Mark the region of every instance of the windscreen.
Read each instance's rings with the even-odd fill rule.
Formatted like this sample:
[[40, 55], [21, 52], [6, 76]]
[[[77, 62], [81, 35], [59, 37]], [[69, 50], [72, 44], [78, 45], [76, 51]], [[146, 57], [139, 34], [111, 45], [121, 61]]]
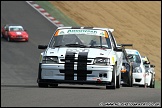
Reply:
[[110, 40], [108, 36], [107, 32], [99, 30], [79, 30], [81, 29], [76, 30], [72, 30], [68, 29], [69, 30], [65, 29], [67, 30], [59, 30], [54, 34], [53, 38], [50, 43], [49, 47], [66, 46], [76, 46], [80, 45], [86, 47], [98, 47], [111, 48], [111, 45]]
[[10, 26], [9, 29], [11, 31], [24, 31], [23, 27], [21, 26]]

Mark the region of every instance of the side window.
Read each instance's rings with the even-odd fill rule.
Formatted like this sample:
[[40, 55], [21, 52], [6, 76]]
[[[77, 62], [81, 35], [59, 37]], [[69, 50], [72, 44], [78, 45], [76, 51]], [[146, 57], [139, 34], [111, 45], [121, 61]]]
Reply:
[[9, 26], [8, 27], [7, 25], [6, 30], [9, 31]]
[[8, 26], [6, 25], [5, 24], [4, 30], [7, 30]]

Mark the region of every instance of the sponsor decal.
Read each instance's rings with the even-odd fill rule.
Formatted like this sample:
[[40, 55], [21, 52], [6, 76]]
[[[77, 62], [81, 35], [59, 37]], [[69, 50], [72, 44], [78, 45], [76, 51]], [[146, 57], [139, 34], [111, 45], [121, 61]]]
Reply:
[[97, 30], [83, 29], [60, 29], [62, 30], [57, 30], [55, 34], [53, 35], [56, 36], [60, 35], [73, 34], [84, 34], [89, 35], [102, 36], [108, 38], [108, 33], [105, 31], [101, 30]]
[[75, 53], [82, 52], [89, 52], [89, 49], [82, 48], [80, 49], [67, 49], [67, 51], [72, 52], [77, 52]]
[[112, 58], [113, 59], [111, 59], [113, 64], [115, 64], [115, 60], [113, 55]]
[[79, 29], [75, 29], [73, 30], [68, 30], [67, 33], [86, 33], [97, 34], [97, 31], [93, 30], [85, 30], [87, 29], [83, 30]]

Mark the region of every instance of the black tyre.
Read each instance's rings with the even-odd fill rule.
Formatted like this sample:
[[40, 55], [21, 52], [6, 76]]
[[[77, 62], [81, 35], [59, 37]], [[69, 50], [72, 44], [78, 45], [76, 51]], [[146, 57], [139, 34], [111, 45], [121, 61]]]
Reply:
[[1, 32], [1, 38], [4, 38], [3, 34]]
[[48, 84], [52, 87], [58, 87], [58, 84]]
[[128, 85], [129, 87], [133, 87], [133, 68], [131, 64], [130, 69], [128, 81]]
[[154, 80], [153, 76], [152, 74], [150, 85], [150, 88], [155, 88], [155, 78]]
[[8, 42], [11, 42], [10, 36], [8, 36], [7, 39]]
[[47, 88], [48, 86], [48, 84], [42, 83], [38, 83], [38, 87]]
[[121, 72], [116, 78], [116, 88], [120, 88], [121, 75]]
[[112, 79], [111, 86], [108, 86], [107, 84], [106, 89], [116, 89], [116, 74], [117, 70], [116, 67], [117, 69], [116, 63], [113, 68], [112, 77]]

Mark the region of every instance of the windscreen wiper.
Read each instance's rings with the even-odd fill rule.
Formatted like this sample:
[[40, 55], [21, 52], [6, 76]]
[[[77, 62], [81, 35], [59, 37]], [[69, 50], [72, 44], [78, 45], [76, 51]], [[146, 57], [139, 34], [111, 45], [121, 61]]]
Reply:
[[53, 46], [56, 47], [60, 47], [64, 45], [55, 45], [57, 46]]
[[97, 45], [93, 46], [90, 46], [90, 48], [107, 48], [109, 47], [98, 45], [100, 46], [95, 46]]
[[67, 44], [64, 46], [71, 47], [79, 47], [84, 48], [88, 46], [81, 44]]

